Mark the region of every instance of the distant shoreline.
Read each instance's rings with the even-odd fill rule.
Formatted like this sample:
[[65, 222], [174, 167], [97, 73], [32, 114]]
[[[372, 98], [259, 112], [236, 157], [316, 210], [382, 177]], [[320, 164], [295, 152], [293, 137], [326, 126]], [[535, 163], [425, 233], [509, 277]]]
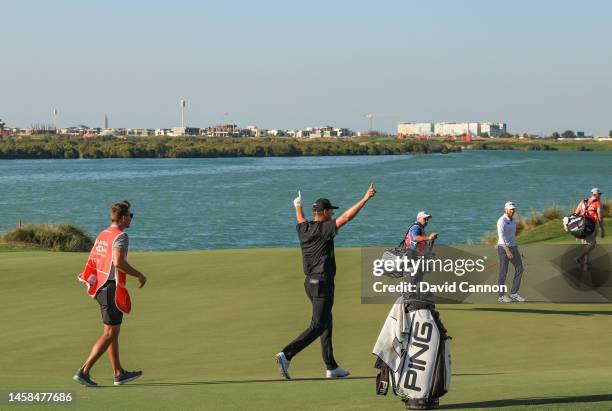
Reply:
[[43, 138], [24, 137], [20, 138], [0, 140], [0, 159], [88, 159], [111, 158], [197, 158], [276, 157], [330, 156], [425, 154], [436, 153], [461, 152], [460, 146], [441, 141], [399, 140], [387, 137], [306, 139], [286, 138], [218, 138], [213, 137], [199, 138], [181, 137], [171, 138], [165, 137], [129, 138], [125, 139], [113, 138], [49, 137]]
[[16, 159], [90, 159], [113, 158], [186, 158], [289, 157], [379, 155], [423, 154], [459, 152], [466, 150], [510, 150], [533, 151], [612, 151], [612, 141], [570, 141], [522, 139], [511, 138], [501, 139], [476, 139], [470, 142], [434, 139], [428, 140], [406, 139], [399, 140], [392, 136], [337, 138], [300, 139], [294, 138], [225, 138], [211, 137], [201, 138], [179, 137], [174, 138], [162, 137], [139, 137], [123, 138], [101, 137], [93, 138], [71, 137], [25, 137], [0, 139], [0, 159], [9, 160]]

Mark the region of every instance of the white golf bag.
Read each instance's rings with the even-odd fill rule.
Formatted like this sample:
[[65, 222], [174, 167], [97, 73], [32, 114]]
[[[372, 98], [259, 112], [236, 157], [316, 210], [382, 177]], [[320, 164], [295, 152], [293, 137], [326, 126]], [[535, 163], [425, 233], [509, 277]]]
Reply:
[[404, 304], [399, 298], [390, 313], [374, 348], [374, 354], [378, 357], [375, 365], [380, 371], [377, 377], [377, 394], [386, 395], [389, 385], [393, 388], [394, 393], [404, 401], [408, 409], [433, 409], [439, 407], [439, 398], [448, 392], [450, 385], [451, 373], [450, 344], [451, 340], [433, 305]]

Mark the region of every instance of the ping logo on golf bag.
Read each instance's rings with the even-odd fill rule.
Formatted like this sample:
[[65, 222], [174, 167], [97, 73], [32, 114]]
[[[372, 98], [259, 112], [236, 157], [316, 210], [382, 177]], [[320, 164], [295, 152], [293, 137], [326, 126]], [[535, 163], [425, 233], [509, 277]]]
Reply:
[[403, 398], [427, 398], [432, 393], [436, 364], [440, 343], [440, 331], [430, 311], [426, 309], [419, 309], [409, 313], [411, 325], [410, 332], [403, 354], [400, 367], [394, 377], [397, 382], [396, 393]]
[[404, 381], [404, 388], [419, 392], [423, 389], [417, 385], [418, 375], [419, 375], [418, 371], [425, 371], [427, 366], [427, 358], [421, 358], [430, 348], [430, 343], [432, 338], [433, 324], [426, 322], [422, 323], [417, 321], [414, 324], [412, 332], [412, 340], [411, 348], [416, 349], [408, 351], [408, 357], [407, 372]]

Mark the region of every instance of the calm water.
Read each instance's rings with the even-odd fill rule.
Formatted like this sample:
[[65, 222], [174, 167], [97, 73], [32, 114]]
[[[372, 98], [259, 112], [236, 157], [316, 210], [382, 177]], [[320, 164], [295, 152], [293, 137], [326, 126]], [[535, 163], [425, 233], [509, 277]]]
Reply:
[[283, 158], [181, 159], [38, 160], [0, 161], [0, 230], [11, 228], [19, 218], [26, 222], [70, 222], [82, 227], [93, 236], [107, 225], [108, 207], [114, 202], [128, 198], [132, 203], [135, 216], [130, 232], [132, 249], [169, 250], [297, 246], [292, 200], [300, 188], [305, 205], [324, 195], [340, 206], [338, 214], [358, 200], [373, 177], [378, 193], [357, 218], [342, 230], [337, 237], [337, 246], [387, 245], [398, 242], [418, 211], [424, 208], [434, 215], [429, 229], [441, 232], [440, 242], [448, 244], [479, 240], [484, 232], [492, 230], [506, 200], [515, 201], [524, 215], [555, 202], [564, 206], [575, 203], [595, 185], [610, 194], [612, 187], [612, 153], [582, 152], [560, 153], [554, 152], [481, 151], [443, 155]]

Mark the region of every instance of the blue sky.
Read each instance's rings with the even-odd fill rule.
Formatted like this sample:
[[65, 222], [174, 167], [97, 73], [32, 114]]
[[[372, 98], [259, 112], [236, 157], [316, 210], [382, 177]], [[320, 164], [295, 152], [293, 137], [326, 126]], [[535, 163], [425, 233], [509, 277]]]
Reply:
[[268, 128], [297, 128], [327, 124], [349, 127], [357, 131], [368, 129], [364, 113], [375, 113], [374, 128], [394, 132], [397, 121], [506, 121], [513, 132], [546, 133], [571, 129], [602, 135], [612, 128], [612, 1], [386, 1], [172, 1], [41, 1], [24, 0], [3, 2], [0, 12], [0, 116], [12, 127], [51, 122], [52, 108], [58, 107], [61, 127], [79, 123], [101, 127], [104, 113], [108, 113], [111, 127], [171, 127], [179, 124], [179, 99], [188, 100], [186, 116], [189, 125], [202, 126], [225, 121]]

